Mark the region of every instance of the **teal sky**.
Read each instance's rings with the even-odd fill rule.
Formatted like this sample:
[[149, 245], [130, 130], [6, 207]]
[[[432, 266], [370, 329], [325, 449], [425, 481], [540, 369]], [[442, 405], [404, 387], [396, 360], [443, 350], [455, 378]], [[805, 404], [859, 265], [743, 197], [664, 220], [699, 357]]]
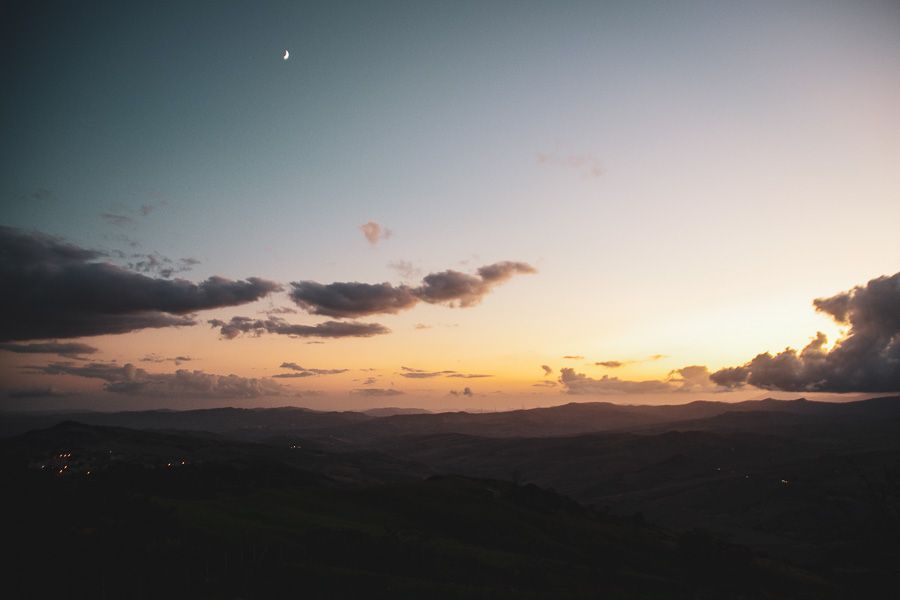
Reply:
[[[512, 283], [470, 314], [429, 308], [397, 318], [394, 330], [428, 319], [465, 327], [479, 361], [511, 375], [565, 354], [597, 353], [597, 358], [667, 354], [671, 363], [635, 367], [634, 378], [656, 377], [685, 364], [722, 366], [804, 343], [819, 329], [838, 336], [838, 327], [813, 311], [810, 301], [897, 271], [900, 254], [900, 5], [894, 2], [795, 2], [25, 2], [3, 9], [0, 169], [1, 224], [56, 235], [85, 247], [197, 258], [201, 262], [183, 278], [260, 276], [277, 281], [401, 281], [391, 262], [410, 261], [422, 274], [450, 268], [465, 270], [502, 260], [527, 261], [540, 272]], [[399, 362], [422, 356], [435, 369], [442, 351], [460, 355], [467, 345], [450, 328], [424, 349], [401, 335], [385, 350]], [[390, 229], [393, 236], [372, 247], [357, 228], [371, 219]], [[332, 362], [342, 352], [324, 350], [310, 362]], [[117, 225], [103, 214], [128, 217]]]

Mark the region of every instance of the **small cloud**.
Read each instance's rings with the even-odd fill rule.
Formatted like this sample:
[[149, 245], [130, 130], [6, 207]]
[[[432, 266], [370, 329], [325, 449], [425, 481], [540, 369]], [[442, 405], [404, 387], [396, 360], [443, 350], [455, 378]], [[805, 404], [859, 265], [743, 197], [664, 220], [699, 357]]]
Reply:
[[558, 384], [554, 381], [550, 380], [544, 380], [537, 383], [532, 384], [533, 387], [554, 387]]
[[297, 372], [301, 372], [310, 375], [329, 375], [345, 373], [349, 369], [329, 369], [309, 368], [301, 366], [299, 364], [292, 362], [283, 362], [280, 366], [280, 368], [290, 369]]
[[370, 221], [359, 226], [359, 228], [368, 242], [373, 246], [386, 239], [390, 238], [392, 234], [391, 230], [385, 228], [375, 221]]
[[140, 359], [141, 362], [160, 363], [173, 362], [177, 367], [184, 363], [194, 360], [189, 356], [164, 357], [157, 354], [149, 354]]
[[561, 358], [568, 360], [580, 360], [584, 359], [584, 356], [580, 355], [566, 355]]
[[121, 227], [133, 224], [133, 220], [130, 216], [114, 213], [101, 213], [100, 217], [112, 225]]
[[351, 393], [368, 397], [386, 397], [402, 395], [405, 393], [401, 391], [391, 388], [359, 388], [351, 391]]
[[449, 393], [454, 396], [461, 396], [459, 395], [470, 397], [474, 396], [474, 392], [469, 387], [465, 387], [461, 393], [455, 390], [451, 390]]
[[421, 323], [417, 323], [413, 326], [415, 330], [423, 330], [432, 329], [432, 326]]
[[402, 366], [400, 375], [407, 378], [416, 379], [424, 379], [444, 376], [452, 378], [483, 378], [493, 376], [488, 374], [474, 374], [462, 373], [452, 370], [429, 371]]
[[293, 314], [297, 314], [299, 311], [291, 307], [276, 307], [264, 311], [260, 311], [259, 310], [260, 314], [265, 314], [270, 316], [274, 315]]
[[621, 367], [626, 364], [624, 361], [618, 361], [612, 360], [610, 361], [606, 361], [596, 362], [595, 365], [604, 367], [609, 368], [617, 368]]
[[388, 263], [388, 268], [389, 268], [397, 272], [403, 279], [410, 280], [419, 279], [422, 275], [423, 271], [412, 263], [404, 260], [398, 260]]
[[546, 365], [541, 365], [542, 370], [543, 370], [545, 375], [549, 375], [552, 374], [553, 370], [550, 366]]

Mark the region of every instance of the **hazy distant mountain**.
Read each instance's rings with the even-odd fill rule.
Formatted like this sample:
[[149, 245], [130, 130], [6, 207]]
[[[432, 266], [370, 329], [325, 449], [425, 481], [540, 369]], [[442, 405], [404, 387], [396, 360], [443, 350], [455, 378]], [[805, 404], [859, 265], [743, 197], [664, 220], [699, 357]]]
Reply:
[[365, 414], [374, 417], [383, 417], [407, 414], [429, 414], [433, 412], [425, 409], [414, 408], [384, 407], [382, 408], [375, 408], [362, 411]]
[[147, 429], [206, 431], [259, 440], [286, 433], [323, 436], [353, 443], [402, 435], [427, 435], [443, 433], [459, 433], [487, 437], [534, 437], [575, 435], [594, 432], [637, 429], [705, 419], [728, 413], [764, 411], [768, 413], [857, 417], [900, 414], [900, 400], [896, 398], [878, 398], [870, 400], [844, 403], [828, 403], [803, 400], [781, 401], [772, 399], [734, 403], [699, 401], [681, 405], [619, 405], [603, 402], [571, 403], [559, 406], [491, 413], [450, 412], [430, 413], [422, 409], [385, 408], [359, 412], [325, 412], [292, 407], [250, 409], [224, 408], [184, 411], [141, 411], [110, 413], [84, 412], [53, 414], [6, 413], [0, 421], [0, 434], [8, 436], [34, 429], [46, 428], [68, 419], [91, 424]]

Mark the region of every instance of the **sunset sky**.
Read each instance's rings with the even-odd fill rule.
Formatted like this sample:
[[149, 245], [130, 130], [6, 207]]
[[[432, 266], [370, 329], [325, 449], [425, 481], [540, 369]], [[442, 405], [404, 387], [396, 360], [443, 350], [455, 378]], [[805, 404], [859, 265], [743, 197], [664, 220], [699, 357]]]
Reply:
[[0, 9], [0, 128], [0, 272], [5, 290], [0, 338], [0, 409], [197, 407], [294, 405], [322, 409], [404, 406], [493, 410], [586, 401], [650, 403], [778, 397], [848, 398], [900, 390], [900, 104], [900, 3], [874, 2], [178, 2], [26, 2]]

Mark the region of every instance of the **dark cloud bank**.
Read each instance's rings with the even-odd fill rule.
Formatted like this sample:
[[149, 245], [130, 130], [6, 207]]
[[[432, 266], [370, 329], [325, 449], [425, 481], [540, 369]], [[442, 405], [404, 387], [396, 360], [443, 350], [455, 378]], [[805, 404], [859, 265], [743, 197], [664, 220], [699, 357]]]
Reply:
[[16, 353], [25, 354], [55, 354], [61, 356], [70, 358], [85, 354], [91, 354], [96, 353], [98, 349], [87, 344], [74, 342], [65, 342], [50, 341], [46, 342], [41, 342], [25, 344], [19, 343], [0, 343], [0, 350]]
[[239, 305], [255, 301], [280, 288], [278, 284], [258, 278], [236, 281], [214, 276], [198, 284], [180, 279], [159, 279], [146, 276], [103, 261], [103, 255], [36, 232], [31, 233], [0, 226], [0, 278], [4, 283], [4, 292], [0, 298], [0, 341], [63, 338], [121, 333], [142, 329], [196, 324], [189, 314], [201, 310]]

